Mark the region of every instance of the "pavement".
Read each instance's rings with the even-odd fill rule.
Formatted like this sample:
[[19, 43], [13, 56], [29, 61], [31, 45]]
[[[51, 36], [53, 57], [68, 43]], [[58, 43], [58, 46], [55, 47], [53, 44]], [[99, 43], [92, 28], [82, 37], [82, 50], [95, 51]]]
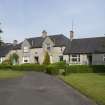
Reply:
[[0, 81], [0, 105], [96, 105], [93, 101], [89, 99], [85, 96], [80, 93], [71, 87], [67, 85], [61, 80], [54, 76], [52, 76], [42, 73], [34, 72], [30, 72], [25, 75], [25, 76], [13, 79], [1, 80]]

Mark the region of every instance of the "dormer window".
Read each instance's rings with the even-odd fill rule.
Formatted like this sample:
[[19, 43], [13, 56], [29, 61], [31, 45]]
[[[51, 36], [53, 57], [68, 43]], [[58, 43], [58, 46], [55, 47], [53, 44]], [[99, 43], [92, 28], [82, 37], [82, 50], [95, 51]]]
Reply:
[[25, 47], [23, 48], [24, 52], [29, 52], [29, 48], [27, 47]]
[[47, 50], [51, 50], [51, 48], [50, 44], [47, 43]]

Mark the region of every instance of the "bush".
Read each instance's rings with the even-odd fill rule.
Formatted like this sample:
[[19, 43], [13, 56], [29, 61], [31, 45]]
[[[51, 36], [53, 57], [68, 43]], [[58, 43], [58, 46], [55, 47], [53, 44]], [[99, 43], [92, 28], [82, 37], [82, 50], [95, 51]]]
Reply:
[[58, 75], [59, 73], [59, 69], [56, 69], [58, 68], [53, 65], [48, 65], [46, 68], [46, 73], [53, 75]]
[[55, 66], [59, 69], [65, 69], [66, 63], [63, 61], [55, 63], [51, 64]]
[[67, 66], [65, 69], [65, 74], [72, 73], [105, 73], [105, 65], [91, 65], [93, 66], [85, 65], [69, 65], [71, 66]]
[[7, 64], [0, 64], [0, 70], [6, 70], [11, 69], [11, 65]]
[[43, 64], [48, 65], [50, 64], [50, 57], [48, 53], [49, 52], [45, 52], [45, 55]]
[[46, 70], [46, 66], [45, 65], [33, 64], [24, 64], [20, 65], [16, 65], [12, 66], [12, 70], [16, 70], [25, 71], [32, 71], [45, 72]]

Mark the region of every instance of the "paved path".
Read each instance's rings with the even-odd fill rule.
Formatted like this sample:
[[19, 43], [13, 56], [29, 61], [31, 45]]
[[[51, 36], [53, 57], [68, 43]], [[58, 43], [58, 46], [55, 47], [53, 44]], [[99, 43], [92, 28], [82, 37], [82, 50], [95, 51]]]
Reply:
[[52, 76], [47, 75], [43, 73], [38, 73], [33, 72], [29, 73], [25, 76], [20, 78], [14, 79], [4, 80], [0, 80], [0, 105], [97, 105], [90, 100], [86, 97], [82, 95], [78, 92], [72, 88], [67, 86], [64, 82]]

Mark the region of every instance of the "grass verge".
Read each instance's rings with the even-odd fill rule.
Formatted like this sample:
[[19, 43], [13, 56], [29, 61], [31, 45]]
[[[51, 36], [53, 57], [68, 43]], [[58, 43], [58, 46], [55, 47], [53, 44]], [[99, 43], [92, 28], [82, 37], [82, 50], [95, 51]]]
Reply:
[[95, 101], [100, 105], [105, 105], [105, 74], [88, 73], [72, 73], [72, 74], [65, 76], [60, 76], [61, 80], [62, 79], [68, 84], [75, 88], [81, 92]]
[[2, 79], [15, 78], [21, 76], [22, 76], [26, 73], [22, 71], [18, 71], [6, 70], [0, 70], [0, 79]]

